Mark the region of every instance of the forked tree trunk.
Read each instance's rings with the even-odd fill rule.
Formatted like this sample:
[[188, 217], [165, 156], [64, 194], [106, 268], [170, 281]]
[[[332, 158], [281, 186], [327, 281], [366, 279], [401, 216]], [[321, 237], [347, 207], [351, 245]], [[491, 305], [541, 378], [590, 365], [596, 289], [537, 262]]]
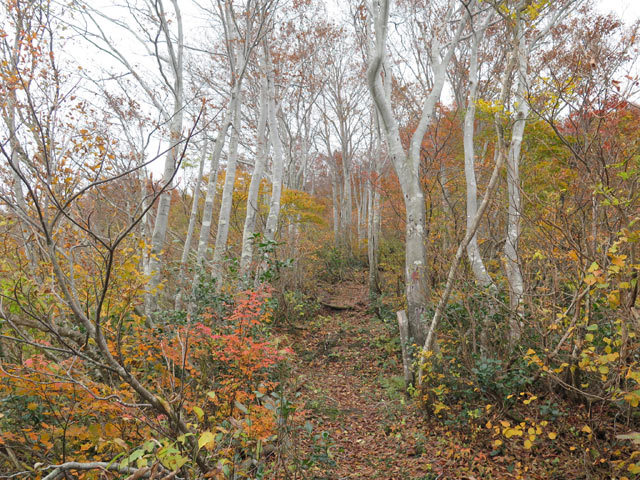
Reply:
[[[434, 75], [432, 89], [425, 98], [419, 123], [411, 139], [409, 152], [405, 152], [401, 142], [399, 126], [392, 109], [390, 95], [385, 95], [381, 75], [385, 56], [389, 11], [389, 0], [380, 0], [379, 6], [373, 5], [373, 10], [375, 29], [375, 45], [373, 49], [367, 74], [369, 89], [381, 119], [381, 124], [386, 136], [389, 154], [399, 180], [403, 194], [406, 212], [406, 244], [405, 267], [407, 310], [410, 333], [413, 342], [423, 344], [425, 340], [425, 330], [424, 325], [428, 302], [428, 288], [426, 275], [425, 220], [425, 200], [419, 175], [420, 157], [420, 150], [424, 136], [434, 116], [437, 103], [440, 98], [446, 75], [446, 70], [467, 21], [460, 21], [453, 40], [449, 44], [443, 58], [436, 54], [437, 48], [432, 48], [433, 71]], [[386, 81], [390, 82], [390, 70], [386, 69]]]

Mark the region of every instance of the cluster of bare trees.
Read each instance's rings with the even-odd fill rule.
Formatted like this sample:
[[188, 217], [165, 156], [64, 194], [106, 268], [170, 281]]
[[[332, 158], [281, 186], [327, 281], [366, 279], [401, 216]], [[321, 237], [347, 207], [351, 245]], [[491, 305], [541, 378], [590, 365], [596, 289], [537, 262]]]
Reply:
[[[207, 4], [183, 6], [174, 1], [141, 1], [111, 9], [99, 8], [90, 3], [75, 3], [73, 20], [62, 22], [79, 35], [80, 48], [92, 48], [106, 59], [107, 68], [86, 70], [83, 80], [94, 86], [105, 99], [120, 98], [129, 103], [136, 102], [136, 109], [116, 109], [122, 133], [137, 156], [140, 202], [135, 208], [145, 210], [141, 228], [147, 247], [142, 259], [143, 269], [149, 280], [145, 303], [145, 314], [150, 322], [155, 311], [169, 304], [161, 284], [167, 280], [170, 268], [168, 250], [177, 232], [170, 232], [178, 180], [187, 178], [179, 172], [179, 155], [199, 156], [197, 174], [190, 194], [191, 208], [178, 268], [178, 287], [169, 291], [176, 297], [175, 306], [180, 307], [191, 292], [192, 266], [200, 273], [210, 272], [219, 287], [224, 280], [225, 260], [229, 250], [228, 237], [239, 168], [251, 171], [240, 254], [240, 272], [245, 278], [260, 268], [253, 260], [257, 232], [270, 243], [278, 238], [283, 187], [299, 190], [313, 190], [317, 135], [312, 119], [317, 117], [318, 97], [327, 85], [316, 78], [317, 70], [331, 62], [321, 51], [328, 39], [323, 40], [318, 30], [325, 29], [332, 36], [334, 29], [316, 17], [321, 7], [305, 8], [298, 6], [287, 16], [284, 12], [290, 5], [275, 1], [247, 2], [211, 2]], [[159, 170], [146, 168], [151, 148], [158, 144], [165, 151], [161, 183], [154, 183], [151, 175]], [[197, 33], [184, 24], [197, 16], [207, 20]], [[265, 179], [271, 190], [264, 216], [260, 210]], [[191, 137], [186, 136], [186, 118], [199, 119]], [[295, 221], [291, 221], [289, 233], [295, 233]], [[220, 182], [223, 186], [218, 204], [217, 200]], [[294, 78], [288, 69], [300, 72]], [[206, 177], [206, 186], [202, 192], [202, 182]], [[287, 45], [287, 36], [294, 41]]]

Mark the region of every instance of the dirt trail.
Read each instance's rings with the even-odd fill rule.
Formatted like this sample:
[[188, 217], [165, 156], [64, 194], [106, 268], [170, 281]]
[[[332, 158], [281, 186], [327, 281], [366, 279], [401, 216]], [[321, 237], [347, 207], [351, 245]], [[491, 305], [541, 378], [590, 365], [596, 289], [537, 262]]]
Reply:
[[314, 424], [314, 432], [327, 431], [333, 444], [330, 450], [336, 465], [332, 467], [318, 466], [308, 478], [325, 479], [386, 479], [429, 480], [438, 478], [437, 466], [429, 464], [434, 455], [432, 441], [428, 441], [419, 427], [420, 413], [405, 405], [402, 389], [401, 369], [392, 330], [368, 312], [367, 286], [352, 282], [334, 286], [321, 296], [324, 303], [342, 307], [345, 309], [325, 308], [293, 341], [300, 360], [296, 373], [301, 384], [301, 399], [305, 409], [305, 419]]

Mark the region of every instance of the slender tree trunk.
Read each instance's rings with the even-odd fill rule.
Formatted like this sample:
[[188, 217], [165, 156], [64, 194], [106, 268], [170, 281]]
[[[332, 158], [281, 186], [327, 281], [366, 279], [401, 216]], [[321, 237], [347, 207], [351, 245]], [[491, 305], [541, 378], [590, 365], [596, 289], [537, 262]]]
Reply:
[[263, 177], [268, 154], [269, 144], [267, 141], [266, 130], [268, 111], [268, 89], [266, 76], [262, 75], [260, 85], [260, 109], [257, 130], [257, 153], [248, 193], [246, 214], [243, 232], [242, 249], [240, 265], [240, 270], [241, 278], [247, 276], [253, 257], [253, 237], [255, 230], [256, 219], [259, 208], [259, 189]]
[[270, 140], [273, 150], [273, 163], [271, 179], [272, 188], [269, 211], [266, 224], [264, 238], [269, 241], [274, 241], [278, 226], [284, 166], [283, 146], [279, 134], [279, 127], [276, 114], [276, 96], [274, 72], [268, 52], [266, 52], [267, 60], [267, 76], [269, 93], [268, 106], [268, 117], [270, 136]]
[[173, 87], [173, 110], [170, 122], [168, 143], [170, 148], [166, 156], [162, 182], [165, 190], [159, 198], [154, 227], [151, 237], [151, 245], [149, 259], [149, 268], [150, 278], [148, 291], [145, 302], [147, 321], [151, 322], [149, 316], [158, 309], [159, 285], [162, 278], [160, 270], [162, 266], [162, 256], [169, 220], [172, 195], [172, 180], [175, 174], [179, 148], [178, 144], [182, 136], [184, 99], [183, 82], [183, 53], [184, 49], [181, 13], [175, 0], [171, 0], [176, 16], [176, 21], [178, 28], [178, 35], [177, 44], [174, 52], [174, 45], [169, 39], [167, 20], [162, 14], [159, 20], [167, 41], [167, 47], [171, 57], [171, 61], [174, 78]]
[[370, 295], [374, 296], [380, 295], [380, 284], [378, 271], [379, 265], [379, 240], [381, 219], [380, 210], [380, 196], [378, 183], [381, 170], [380, 166], [381, 146], [379, 144], [377, 154], [374, 159], [374, 177], [369, 189], [370, 202], [368, 228], [368, 252], [369, 274], [369, 287]]
[[[158, 289], [162, 276], [160, 270], [162, 263], [161, 259], [168, 227], [172, 195], [173, 190], [171, 187], [172, 179], [175, 174], [178, 151], [177, 145], [169, 150], [166, 158], [162, 181], [163, 186], [167, 185], [165, 192], [159, 198], [156, 216], [153, 231], [151, 237], [151, 245], [149, 261], [150, 280], [149, 285], [148, 305], [147, 314], [151, 314], [157, 310], [159, 293]], [[181, 97], [176, 102], [180, 109], [174, 112], [174, 118], [171, 123], [171, 129], [170, 142], [174, 144], [178, 143], [181, 135], [182, 125], [182, 100]]]
[[334, 243], [335, 247], [339, 245], [340, 219], [339, 204], [340, 202], [338, 192], [338, 182], [334, 171], [332, 174], [332, 201], [333, 223]]
[[447, 168], [443, 159], [440, 163], [439, 174], [439, 180], [442, 196], [442, 207], [446, 217], [452, 220], [453, 224], [452, 231], [447, 231], [448, 227], [448, 223], [445, 221], [441, 227], [443, 231], [441, 235], [442, 245], [443, 252], [449, 252], [453, 239], [455, 239], [457, 234], [456, 221], [456, 217], [452, 205], [451, 194], [448, 185], [449, 180], [448, 177]]
[[192, 249], [191, 246], [197, 218], [198, 207], [200, 196], [200, 190], [203, 178], [204, 166], [206, 159], [208, 143], [208, 139], [205, 134], [205, 139], [203, 144], [198, 174], [194, 189], [188, 227], [180, 262], [178, 281], [180, 284], [175, 300], [175, 310], [180, 310], [182, 305], [182, 296], [185, 285], [184, 284], [186, 265]]
[[341, 212], [340, 219], [341, 225], [340, 230], [341, 242], [341, 247], [344, 248], [347, 253], [351, 254], [351, 236], [353, 199], [352, 197], [351, 174], [351, 161], [348, 153], [343, 151], [342, 166], [342, 173], [343, 175]]
[[223, 257], [226, 252], [230, 219], [235, 182], [238, 152], [238, 148], [241, 125], [241, 106], [242, 102], [240, 90], [238, 93], [238, 99], [234, 105], [234, 116], [225, 176], [225, 181], [223, 189], [216, 236], [213, 258], [213, 268], [212, 273], [217, 282], [217, 289], [221, 286], [223, 270]]
[[356, 190], [356, 202], [357, 226], [358, 252], [363, 245], [366, 237], [366, 232], [367, 224], [366, 219], [368, 218], [367, 213], [370, 194], [370, 185], [368, 180], [364, 180], [360, 182], [360, 188]]
[[[471, 227], [477, 212], [477, 186], [475, 168], [474, 129], [478, 81], [478, 44], [484, 32], [484, 27], [473, 35], [471, 40], [470, 65], [468, 81], [469, 81], [469, 91], [465, 116], [463, 140], [465, 165], [466, 193], [466, 227], [468, 231]], [[489, 288], [493, 291], [497, 290], [486, 268], [480, 253], [476, 233], [471, 238], [467, 247], [467, 256], [477, 284], [483, 288]]]
[[[151, 236], [152, 228], [150, 220], [150, 214], [147, 209], [149, 205], [149, 201], [147, 193], [148, 181], [145, 170], [141, 170], [139, 177], [141, 191], [140, 196], [141, 208], [145, 212], [140, 222], [140, 230], [141, 238], [144, 239], [145, 245], [148, 244]], [[150, 276], [150, 270], [149, 265], [150, 261], [148, 249], [144, 248], [141, 257], [141, 265], [143, 273], [148, 279]]]
[[526, 98], [528, 61], [525, 49], [525, 41], [522, 31], [518, 29], [519, 43], [516, 56], [518, 64], [516, 100], [518, 102], [507, 161], [508, 210], [507, 223], [507, 234], [504, 249], [507, 277], [509, 288], [511, 316], [510, 333], [510, 340], [512, 344], [519, 340], [522, 328], [522, 304], [524, 289], [524, 285], [519, 256], [519, 242], [521, 227], [522, 202], [520, 188], [520, 178], [519, 171], [522, 143], [526, 121], [529, 111], [528, 103]]
[[236, 108], [235, 106], [238, 101], [237, 94], [238, 86], [236, 86], [233, 93], [216, 139], [213, 152], [211, 158], [207, 188], [198, 245], [196, 257], [196, 264], [199, 268], [203, 268], [205, 263], [212, 222], [217, 183], [219, 162], [225, 142], [228, 130], [230, 126]]

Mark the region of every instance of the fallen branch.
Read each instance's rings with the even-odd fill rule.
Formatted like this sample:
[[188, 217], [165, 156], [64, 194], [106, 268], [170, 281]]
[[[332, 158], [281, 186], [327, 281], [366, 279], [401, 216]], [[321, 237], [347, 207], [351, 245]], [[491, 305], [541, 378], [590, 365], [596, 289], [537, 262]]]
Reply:
[[[71, 470], [82, 471], [95, 470], [97, 469], [119, 473], [134, 475], [138, 473], [140, 469], [122, 466], [115, 463], [99, 462], [89, 462], [85, 463], [77, 462], [67, 462], [62, 464], [46, 467], [46, 469], [53, 468], [55, 469], [41, 480], [56, 480], [62, 476], [66, 472]], [[147, 471], [140, 476], [134, 478], [146, 478], [148, 475], [148, 468]]]

